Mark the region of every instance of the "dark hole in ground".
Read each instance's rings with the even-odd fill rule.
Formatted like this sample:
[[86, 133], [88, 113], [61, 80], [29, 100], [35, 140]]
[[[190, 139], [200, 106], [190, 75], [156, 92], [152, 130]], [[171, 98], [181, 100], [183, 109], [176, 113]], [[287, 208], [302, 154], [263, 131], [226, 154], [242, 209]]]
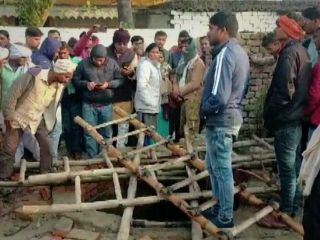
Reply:
[[[134, 208], [133, 219], [143, 219], [153, 221], [165, 222], [176, 221], [188, 221], [190, 218], [177, 207], [170, 202], [164, 200], [154, 204], [149, 204], [141, 206], [137, 206]], [[156, 195], [156, 191], [142, 181], [139, 181], [136, 196], [137, 197], [153, 196]], [[115, 199], [114, 189], [111, 183], [110, 185], [110, 189], [106, 192], [99, 196], [96, 200]], [[116, 214], [122, 216], [124, 207], [117, 207], [119, 208], [102, 210], [104, 212]], [[121, 184], [122, 194], [123, 198], [126, 198], [128, 184], [128, 180], [121, 180]], [[210, 185], [207, 180], [202, 180], [204, 181], [199, 181], [202, 191], [209, 188], [210, 190]], [[187, 186], [174, 193], [182, 192], [186, 193], [190, 191]], [[176, 182], [172, 181], [164, 181], [162, 182], [165, 186], [169, 186]], [[200, 204], [209, 199], [199, 199], [199, 204]]]

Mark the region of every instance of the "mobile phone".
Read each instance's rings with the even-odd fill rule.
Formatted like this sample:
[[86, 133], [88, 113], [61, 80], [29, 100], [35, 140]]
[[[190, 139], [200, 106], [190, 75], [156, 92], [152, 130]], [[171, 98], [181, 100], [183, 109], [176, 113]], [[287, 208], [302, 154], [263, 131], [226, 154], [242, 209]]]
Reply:
[[107, 32], [107, 28], [108, 27], [98, 24], [93, 25], [96, 27], [98, 32]]

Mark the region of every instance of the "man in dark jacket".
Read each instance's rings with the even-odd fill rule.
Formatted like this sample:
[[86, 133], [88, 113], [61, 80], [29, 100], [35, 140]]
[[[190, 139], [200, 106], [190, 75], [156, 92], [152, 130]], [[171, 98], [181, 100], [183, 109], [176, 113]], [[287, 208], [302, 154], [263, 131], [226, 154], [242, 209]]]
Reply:
[[280, 16], [277, 21], [277, 27], [275, 31], [276, 38], [281, 42], [282, 48], [279, 53], [277, 64], [275, 68], [271, 85], [268, 91], [264, 107], [264, 116], [265, 126], [270, 132], [274, 134], [275, 139], [274, 144], [279, 173], [281, 189], [280, 195], [281, 197], [281, 210], [289, 215], [294, 216], [299, 206], [299, 195], [296, 182], [300, 166], [299, 167], [300, 158], [298, 153], [298, 149], [301, 138], [301, 124], [307, 100], [308, 86], [310, 81], [311, 67], [307, 52], [303, 46], [297, 41], [303, 37], [304, 32], [296, 22], [286, 16]]
[[[128, 31], [124, 29], [119, 29], [114, 32], [113, 42], [107, 49], [107, 56], [112, 59], [116, 61], [121, 71], [121, 73], [124, 79], [124, 82], [122, 86], [114, 91], [114, 95], [113, 102], [114, 106], [120, 107], [125, 111], [130, 114], [133, 112], [133, 105], [132, 101], [136, 86], [135, 75], [135, 70], [138, 63], [138, 58], [134, 51], [128, 47], [128, 43], [130, 39], [130, 35]], [[129, 123], [121, 123], [114, 126], [114, 134], [120, 135], [124, 135], [128, 133], [129, 127]], [[127, 139], [118, 139], [116, 146], [119, 148], [124, 148], [127, 142]], [[116, 120], [122, 118], [115, 112], [113, 112], [113, 119]]]
[[210, 18], [208, 36], [210, 44], [214, 46], [212, 54], [213, 60], [206, 75], [200, 109], [200, 115], [206, 122], [206, 130], [205, 128], [207, 149], [206, 160], [206, 167], [210, 176], [212, 190], [214, 197], [219, 201], [216, 205], [203, 214], [207, 217], [219, 228], [230, 228], [234, 226], [233, 221], [233, 194], [234, 184], [231, 164], [232, 144], [233, 138], [237, 136], [242, 123], [241, 103], [249, 77], [249, 60], [247, 55], [236, 39], [238, 31], [238, 23], [235, 14], [228, 12], [218, 12]]
[[[113, 120], [112, 119], [112, 101], [114, 94], [113, 89], [120, 87], [123, 83], [123, 78], [120, 73], [120, 69], [114, 60], [106, 57], [106, 48], [102, 45], [98, 43], [91, 51], [90, 58], [86, 59], [79, 63], [74, 74], [72, 82], [82, 95], [82, 115], [84, 119], [93, 126]], [[85, 145], [88, 158], [93, 158], [98, 155], [99, 151], [98, 145], [94, 139], [89, 135], [85, 133]], [[112, 132], [110, 127], [99, 129], [100, 134], [105, 138], [111, 138]]]

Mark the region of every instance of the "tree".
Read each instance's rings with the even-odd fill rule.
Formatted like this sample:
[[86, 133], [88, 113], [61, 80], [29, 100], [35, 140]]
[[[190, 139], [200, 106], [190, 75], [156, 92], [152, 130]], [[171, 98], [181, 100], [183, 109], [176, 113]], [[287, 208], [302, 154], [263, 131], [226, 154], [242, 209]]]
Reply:
[[117, 1], [118, 19], [120, 27], [129, 28], [133, 28], [134, 26], [133, 16], [132, 12], [131, 1], [129, 0], [119, 0]]
[[16, 11], [18, 14], [19, 25], [33, 26], [37, 26], [40, 27], [44, 25], [49, 15], [49, 12], [52, 7], [54, 3], [54, 0], [18, 0], [20, 1], [16, 1], [15, 5]]

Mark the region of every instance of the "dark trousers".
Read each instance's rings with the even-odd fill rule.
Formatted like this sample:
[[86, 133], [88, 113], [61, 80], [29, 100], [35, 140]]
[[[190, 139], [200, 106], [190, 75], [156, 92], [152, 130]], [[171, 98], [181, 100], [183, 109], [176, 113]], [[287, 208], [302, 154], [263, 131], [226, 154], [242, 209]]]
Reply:
[[172, 136], [175, 132], [175, 138], [174, 140], [178, 142], [180, 138], [180, 107], [175, 108], [169, 107], [169, 135], [171, 135]]
[[82, 116], [82, 102], [78, 103], [73, 101], [68, 101], [70, 102], [65, 102], [61, 105], [62, 109], [62, 118], [63, 134], [66, 145], [67, 150], [69, 154], [73, 154], [80, 153], [83, 151], [84, 145], [83, 134], [84, 136], [83, 130], [78, 124], [74, 123], [74, 118], [77, 116]]
[[[19, 128], [12, 128], [11, 130], [7, 130], [5, 136], [4, 150], [0, 156], [0, 178], [7, 178], [11, 176], [13, 172], [14, 160], [16, 151], [19, 144], [22, 138], [23, 130]], [[42, 120], [35, 134], [35, 136], [39, 144], [40, 150], [40, 173], [46, 173], [52, 171], [52, 155], [49, 142], [48, 136], [48, 132], [46, 128], [44, 120]]]
[[303, 218], [304, 236], [304, 240], [319, 240], [320, 238], [320, 174], [319, 172], [314, 182], [311, 193], [305, 201]]

